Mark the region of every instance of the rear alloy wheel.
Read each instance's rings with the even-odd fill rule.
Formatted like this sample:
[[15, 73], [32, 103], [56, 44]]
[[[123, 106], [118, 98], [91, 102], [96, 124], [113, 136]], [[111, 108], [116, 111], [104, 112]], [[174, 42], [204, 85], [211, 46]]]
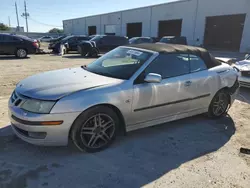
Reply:
[[224, 90], [220, 91], [216, 94], [211, 102], [209, 109], [209, 116], [212, 117], [217, 118], [223, 116], [227, 111], [230, 104], [230, 101], [228, 93], [227, 94]]
[[91, 49], [91, 52], [89, 54], [90, 57], [98, 57], [98, 50], [95, 48]]
[[73, 128], [71, 136], [75, 145], [82, 151], [91, 152], [96, 152], [102, 150], [106, 148], [112, 143], [116, 136], [117, 129], [119, 120], [117, 116], [113, 110], [107, 107], [95, 107], [89, 110], [88, 110], [79, 116], [73, 126]]
[[24, 49], [17, 49], [16, 54], [17, 57], [19, 58], [23, 58], [27, 57], [27, 51]]

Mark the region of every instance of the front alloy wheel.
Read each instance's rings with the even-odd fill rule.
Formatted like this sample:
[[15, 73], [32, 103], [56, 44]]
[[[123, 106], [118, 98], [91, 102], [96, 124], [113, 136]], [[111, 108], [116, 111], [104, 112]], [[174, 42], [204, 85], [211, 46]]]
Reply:
[[90, 148], [100, 148], [104, 146], [110, 141], [113, 136], [115, 132], [115, 124], [113, 119], [109, 116], [105, 114], [96, 114], [88, 119], [84, 124], [81, 129], [81, 141]]
[[104, 149], [108, 147], [113, 141], [115, 139], [119, 122], [118, 116], [116, 114], [111, 108], [103, 106], [97, 106], [99, 107], [94, 107], [82, 113], [76, 120], [73, 125], [71, 133], [71, 137], [75, 145], [79, 149], [82, 151], [91, 152], [96, 152]]
[[219, 91], [215, 96], [211, 102], [209, 109], [209, 115], [212, 117], [220, 117], [226, 113], [230, 104], [229, 94], [224, 91]]

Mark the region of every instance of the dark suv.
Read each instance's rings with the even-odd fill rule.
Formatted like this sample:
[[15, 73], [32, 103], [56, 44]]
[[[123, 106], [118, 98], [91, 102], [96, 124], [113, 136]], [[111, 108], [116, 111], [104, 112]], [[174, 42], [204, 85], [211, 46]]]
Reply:
[[27, 57], [28, 54], [34, 54], [38, 51], [39, 47], [39, 46], [36, 40], [31, 39], [25, 36], [8, 34], [0, 34], [0, 55], [16, 55], [16, 57], [23, 58]]
[[78, 47], [78, 51], [82, 56], [86, 56], [86, 55], [94, 57], [98, 56], [98, 54], [103, 53], [105, 53], [119, 46], [126, 45], [128, 44], [128, 38], [123, 36], [104, 35], [96, 35], [95, 37], [88, 41], [84, 41], [79, 44]]
[[87, 36], [83, 35], [73, 35], [69, 36], [62, 38], [57, 41], [53, 43], [49, 44], [49, 47], [47, 47], [53, 51], [53, 52], [58, 53], [60, 52], [60, 46], [61, 44], [65, 45], [66, 51], [66, 52], [73, 51], [77, 51], [77, 47], [78, 43], [82, 41], [88, 40], [91, 39]]

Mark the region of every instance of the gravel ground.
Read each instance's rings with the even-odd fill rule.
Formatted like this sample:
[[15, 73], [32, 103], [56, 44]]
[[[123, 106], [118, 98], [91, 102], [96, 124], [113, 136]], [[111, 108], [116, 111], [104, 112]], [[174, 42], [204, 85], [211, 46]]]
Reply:
[[55, 188], [84, 187], [108, 188], [117, 187], [127, 188], [140, 187], [164, 187], [173, 188], [178, 187], [189, 188], [193, 187], [244, 188], [250, 188], [250, 155], [239, 154], [240, 147], [250, 148], [250, 89], [241, 89], [238, 98], [230, 110], [228, 116], [218, 120], [211, 120], [202, 116], [198, 116], [132, 132], [125, 137], [118, 138], [114, 144], [107, 150], [93, 154], [79, 153], [73, 146], [63, 147], [41, 147], [28, 144], [14, 136], [9, 126], [7, 107], [7, 101], [17, 82], [26, 77], [44, 71], [62, 68], [79, 66], [93, 61], [93, 59], [84, 59], [74, 54], [63, 57], [52, 55], [33, 55], [24, 60], [19, 60], [12, 57], [0, 57], [0, 183], [0, 188], [47, 187]]

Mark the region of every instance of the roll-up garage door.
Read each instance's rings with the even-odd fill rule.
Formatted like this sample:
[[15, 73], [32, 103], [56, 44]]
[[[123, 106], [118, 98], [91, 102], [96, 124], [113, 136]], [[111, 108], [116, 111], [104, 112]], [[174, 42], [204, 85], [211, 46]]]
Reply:
[[207, 17], [206, 20], [206, 24], [204, 36], [204, 46], [209, 49], [218, 50], [220, 50], [239, 51], [244, 27], [245, 19], [246, 15], [244, 14], [240, 14], [236, 15], [229, 15], [221, 16]]

